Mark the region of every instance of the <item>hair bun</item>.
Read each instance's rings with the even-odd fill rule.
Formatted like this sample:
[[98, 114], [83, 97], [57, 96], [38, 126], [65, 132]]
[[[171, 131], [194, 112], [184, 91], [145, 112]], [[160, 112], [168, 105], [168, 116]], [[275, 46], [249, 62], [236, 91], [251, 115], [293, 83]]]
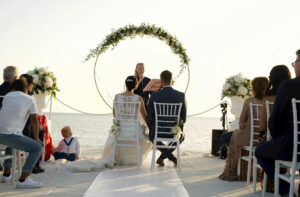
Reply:
[[137, 82], [136, 77], [132, 76], [128, 76], [125, 81], [125, 83], [127, 90], [132, 91], [130, 90], [135, 89]]

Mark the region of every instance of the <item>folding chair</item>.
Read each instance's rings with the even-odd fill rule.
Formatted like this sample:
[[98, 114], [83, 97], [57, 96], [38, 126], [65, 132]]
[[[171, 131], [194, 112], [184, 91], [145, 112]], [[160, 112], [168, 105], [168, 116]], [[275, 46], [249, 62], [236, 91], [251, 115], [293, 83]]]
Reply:
[[[155, 154], [156, 148], [164, 148], [162, 149], [176, 148], [177, 150], [177, 155], [178, 169], [181, 170], [180, 151], [180, 144], [178, 139], [174, 139], [173, 135], [171, 132], [171, 128], [177, 124], [175, 123], [179, 123], [180, 119], [180, 115], [181, 111], [182, 103], [160, 103], [154, 102], [155, 118], [155, 133], [152, 158], [151, 169], [152, 170], [153, 170], [155, 163]], [[158, 145], [157, 142], [163, 142], [161, 141], [170, 143], [167, 145]], [[159, 136], [164, 134], [164, 137]], [[172, 144], [176, 143], [176, 145]], [[165, 131], [168, 130], [167, 132]], [[169, 137], [166, 136], [171, 136]]]
[[[12, 149], [12, 155], [6, 155], [2, 153], [5, 151], [6, 146], [2, 145], [0, 145], [0, 161], [4, 162], [4, 160], [8, 159], [12, 159], [12, 168], [11, 172], [12, 176], [13, 184], [15, 184], [16, 178], [16, 159], [18, 156], [18, 161], [20, 161], [19, 154], [19, 152], [15, 150], [17, 149]], [[22, 171], [19, 169], [21, 169], [20, 164], [18, 164], [18, 171]], [[20, 174], [19, 172], [18, 174]]]
[[[296, 176], [296, 171], [300, 169], [300, 162], [297, 161], [297, 158], [300, 154], [300, 152], [298, 152], [298, 146], [300, 143], [298, 140], [298, 136], [300, 133], [298, 126], [300, 123], [297, 112], [297, 104], [300, 104], [300, 100], [296, 100], [294, 97], [291, 102], [292, 102], [293, 118], [294, 132], [293, 130], [294, 135], [293, 150], [293, 156], [292, 161], [288, 161], [278, 160], [275, 161], [275, 184], [274, 182], [275, 192], [273, 196], [278, 197], [279, 193], [279, 179], [281, 179], [287, 182], [290, 184], [289, 197], [293, 197], [294, 193], [294, 183], [295, 179], [300, 179], [300, 175], [298, 173]], [[287, 174], [280, 174], [280, 168], [287, 168], [288, 170]]]
[[[137, 149], [137, 154], [138, 168], [141, 168], [142, 146], [140, 145], [139, 138], [139, 134], [138, 132], [140, 111], [141, 103], [139, 102], [116, 102], [114, 103], [115, 115], [115, 119], [120, 121], [120, 135], [115, 137], [117, 138], [116, 139], [113, 145], [113, 148], [112, 161], [115, 162], [115, 153], [116, 147], [132, 147]], [[125, 143], [127, 142], [135, 142], [135, 144]]]
[[[257, 172], [257, 168], [261, 169], [262, 171], [262, 167], [257, 163], [257, 160], [255, 156], [253, 158], [253, 191], [255, 194], [256, 190], [256, 184]], [[274, 106], [274, 102], [269, 102], [271, 101], [266, 100], [266, 105], [267, 123], [267, 140], [268, 142], [271, 138], [268, 126], [268, 120], [270, 116], [272, 107], [273, 104]], [[267, 175], [268, 174], [264, 173], [264, 184], [263, 186], [262, 197], [264, 197], [266, 192], [267, 180]]]
[[240, 168], [241, 160], [247, 161], [248, 162], [247, 175], [247, 185], [251, 184], [250, 183], [251, 169], [251, 165], [254, 151], [256, 147], [254, 146], [254, 142], [258, 142], [258, 140], [254, 138], [255, 134], [257, 137], [259, 134], [259, 132], [257, 132], [257, 129], [260, 128], [260, 113], [262, 106], [261, 104], [256, 104], [250, 103], [250, 126], [251, 124], [250, 131], [251, 129], [250, 136], [250, 145], [248, 146], [244, 146], [243, 145], [242, 150], [246, 150], [250, 153], [249, 154], [248, 156], [239, 156], [238, 165], [238, 175], [240, 175]]

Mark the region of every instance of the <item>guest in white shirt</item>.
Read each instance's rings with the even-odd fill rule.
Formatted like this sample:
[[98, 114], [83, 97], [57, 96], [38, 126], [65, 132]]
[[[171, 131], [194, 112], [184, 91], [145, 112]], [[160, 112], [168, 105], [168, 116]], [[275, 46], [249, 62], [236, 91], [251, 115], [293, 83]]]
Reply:
[[64, 139], [61, 140], [59, 144], [56, 148], [54, 154], [55, 160], [61, 159], [65, 159], [69, 161], [74, 161], [77, 159], [79, 159], [80, 151], [80, 145], [78, 140], [76, 137], [72, 137], [72, 131], [70, 127], [71, 126], [64, 126], [66, 127], [62, 128], [61, 133], [64, 138]]
[[[42, 183], [35, 182], [31, 180], [29, 176], [31, 173], [42, 152], [42, 142], [38, 138], [38, 112], [35, 101], [33, 98], [27, 95], [28, 89], [28, 82], [24, 79], [20, 79], [14, 81], [11, 86], [12, 92], [9, 93], [4, 97], [1, 110], [0, 111], [0, 144], [16, 149], [24, 151], [29, 153], [29, 156], [27, 158], [22, 170], [22, 173], [17, 183], [17, 188], [38, 188], [42, 186]], [[28, 117], [30, 117], [31, 122], [33, 129], [34, 136], [34, 140], [22, 135], [22, 132], [27, 121]], [[5, 160], [4, 165], [4, 171], [3, 175], [2, 182], [7, 182], [11, 180], [11, 160]]]

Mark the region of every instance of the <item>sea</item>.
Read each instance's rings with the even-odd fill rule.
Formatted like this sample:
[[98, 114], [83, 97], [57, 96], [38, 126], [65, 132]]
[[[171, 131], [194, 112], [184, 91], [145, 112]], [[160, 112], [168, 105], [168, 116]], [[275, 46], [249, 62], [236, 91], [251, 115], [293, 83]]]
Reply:
[[[98, 147], [101, 149], [103, 148], [111, 126], [113, 118], [112, 114], [104, 115], [91, 115], [75, 113], [52, 113], [50, 117], [49, 114], [45, 114], [50, 120], [51, 134], [53, 145], [57, 146], [59, 142], [62, 138], [61, 134], [61, 130], [64, 126], [68, 125], [72, 128], [73, 132], [73, 136], [79, 137], [78, 138], [81, 146], [90, 147]], [[211, 150], [212, 132], [213, 129], [222, 129], [222, 123], [219, 118], [203, 117], [188, 117], [186, 123], [184, 127], [185, 136], [185, 140], [182, 144], [180, 149], [187, 151], [194, 151], [206, 153], [210, 153]]]

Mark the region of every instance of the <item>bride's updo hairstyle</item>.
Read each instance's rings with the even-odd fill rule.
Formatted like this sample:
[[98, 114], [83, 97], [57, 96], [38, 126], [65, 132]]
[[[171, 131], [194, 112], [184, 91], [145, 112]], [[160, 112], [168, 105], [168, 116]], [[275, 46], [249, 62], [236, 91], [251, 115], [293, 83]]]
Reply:
[[128, 76], [125, 81], [125, 84], [128, 91], [130, 91], [136, 88], [137, 82], [137, 80], [135, 76]]

